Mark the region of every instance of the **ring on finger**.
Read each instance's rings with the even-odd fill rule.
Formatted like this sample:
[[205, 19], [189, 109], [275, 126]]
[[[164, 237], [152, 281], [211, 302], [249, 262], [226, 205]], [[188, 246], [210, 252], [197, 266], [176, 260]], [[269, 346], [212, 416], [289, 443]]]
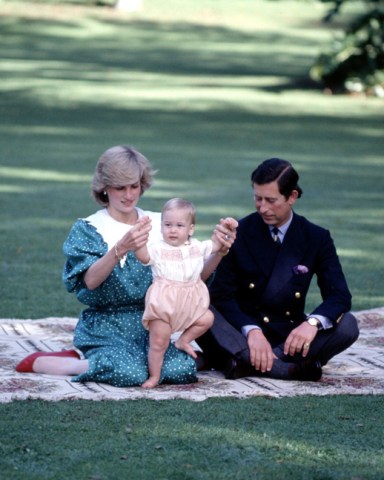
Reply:
[[304, 343], [303, 348], [305, 349], [309, 349], [310, 344], [308, 343]]
[[226, 240], [230, 240], [231, 238], [231, 236], [227, 234], [225, 237]]

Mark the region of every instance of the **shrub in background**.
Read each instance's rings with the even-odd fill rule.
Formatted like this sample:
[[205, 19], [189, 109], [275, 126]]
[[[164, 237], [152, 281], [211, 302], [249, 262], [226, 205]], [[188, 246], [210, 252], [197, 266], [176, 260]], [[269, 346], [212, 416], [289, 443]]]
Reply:
[[[342, 37], [335, 39], [333, 44], [329, 51], [321, 53], [312, 68], [310, 74], [312, 79], [322, 82], [332, 93], [359, 93], [364, 92], [368, 94], [384, 97], [384, 0], [364, 0], [361, 4], [365, 10], [356, 15], [348, 25]], [[341, 9], [347, 2], [357, 4], [354, 0], [320, 0], [332, 6], [323, 21], [330, 21], [339, 14]]]

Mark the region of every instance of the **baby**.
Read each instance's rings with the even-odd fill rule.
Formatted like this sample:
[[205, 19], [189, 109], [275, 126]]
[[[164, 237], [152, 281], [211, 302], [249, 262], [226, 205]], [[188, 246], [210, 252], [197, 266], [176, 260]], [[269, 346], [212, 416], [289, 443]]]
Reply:
[[[194, 205], [188, 201], [177, 197], [166, 202], [162, 210], [161, 229], [163, 239], [157, 243], [146, 245], [135, 252], [139, 261], [146, 265], [151, 265], [153, 276], [153, 282], [146, 294], [146, 305], [142, 321], [144, 326], [150, 333], [150, 346], [148, 355], [149, 377], [141, 386], [145, 388], [153, 388], [160, 382], [161, 372], [165, 352], [169, 345], [171, 334], [175, 332], [182, 332], [174, 345], [179, 349], [183, 350], [196, 359], [196, 354], [190, 343], [208, 330], [213, 322], [213, 315], [209, 308], [210, 299], [208, 290], [200, 276], [203, 269], [205, 260], [212, 254], [220, 252], [223, 246], [213, 233], [211, 240], [201, 241], [192, 238], [194, 231], [196, 214]], [[238, 224], [234, 218], [227, 218], [221, 222], [228, 230], [229, 234], [235, 231]], [[144, 224], [151, 221], [146, 217], [141, 219]]]

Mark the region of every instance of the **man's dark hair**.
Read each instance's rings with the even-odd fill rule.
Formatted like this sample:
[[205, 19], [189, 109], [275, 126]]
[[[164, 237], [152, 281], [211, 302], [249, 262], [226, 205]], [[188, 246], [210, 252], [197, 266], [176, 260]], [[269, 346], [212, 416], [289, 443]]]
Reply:
[[299, 176], [297, 172], [289, 162], [285, 160], [277, 158], [272, 158], [264, 161], [252, 172], [251, 176], [252, 184], [256, 184], [261, 185], [277, 181], [279, 192], [287, 198], [288, 198], [294, 189], [298, 192], [298, 198], [300, 198], [303, 192], [301, 188], [298, 184]]

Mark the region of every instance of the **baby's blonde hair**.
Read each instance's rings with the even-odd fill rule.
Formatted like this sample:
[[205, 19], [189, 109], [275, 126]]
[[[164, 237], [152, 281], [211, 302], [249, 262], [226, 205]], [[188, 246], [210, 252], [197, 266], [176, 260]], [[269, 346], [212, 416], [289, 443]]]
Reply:
[[195, 224], [196, 218], [196, 209], [193, 203], [185, 199], [179, 198], [172, 198], [165, 203], [162, 209], [162, 216], [163, 216], [165, 212], [171, 210], [175, 209], [179, 209], [186, 210], [188, 214], [190, 217], [191, 224]]

